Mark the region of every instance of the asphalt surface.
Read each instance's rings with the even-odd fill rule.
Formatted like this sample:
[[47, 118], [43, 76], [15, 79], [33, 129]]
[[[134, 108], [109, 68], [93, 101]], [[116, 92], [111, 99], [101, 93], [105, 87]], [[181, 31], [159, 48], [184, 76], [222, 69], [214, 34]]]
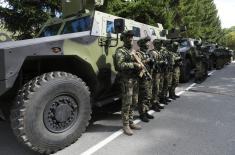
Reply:
[[[95, 146], [100, 146], [94, 151], [94, 155], [118, 155], [122, 154], [147, 155], [235, 155], [235, 70], [235, 64], [233, 63], [221, 70], [218, 70], [205, 81], [201, 84], [194, 85], [192, 88], [184, 92], [185, 89], [192, 85], [192, 82], [185, 84], [181, 84], [177, 91], [178, 92], [182, 93], [181, 98], [167, 105], [166, 108], [159, 113], [154, 113], [155, 119], [147, 123], [139, 122], [143, 130], [137, 131], [131, 137], [121, 134], [121, 119], [120, 112], [114, 113], [108, 113], [100, 112], [95, 114], [91, 124], [81, 138], [74, 144], [55, 154], [56, 155], [76, 155], [84, 153], [84, 155]], [[16, 140], [11, 130], [8, 122], [0, 122], [0, 155], [38, 155], [38, 154], [19, 144]], [[120, 134], [108, 142], [107, 143], [106, 138], [115, 136], [115, 134]], [[105, 139], [106, 143], [104, 145], [103, 143]]]

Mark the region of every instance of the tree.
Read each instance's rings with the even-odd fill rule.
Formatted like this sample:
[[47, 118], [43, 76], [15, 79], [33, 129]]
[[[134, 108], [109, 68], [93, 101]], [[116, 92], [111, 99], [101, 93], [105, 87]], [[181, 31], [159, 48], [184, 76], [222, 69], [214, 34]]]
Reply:
[[5, 28], [9, 31], [15, 34], [16, 39], [25, 39], [32, 38], [39, 30], [42, 24], [46, 22], [50, 16], [50, 15], [55, 16], [57, 10], [60, 10], [60, 1], [58, 0], [51, 0], [50, 3], [47, 1], [41, 1], [17, 0], [7, 0], [6, 2], [8, 3], [7, 7], [0, 6], [0, 20], [3, 21], [4, 28]]
[[[218, 16], [217, 10], [213, 0], [193, 0], [195, 1], [187, 0], [134, 0], [127, 2], [123, 0], [106, 0], [104, 4], [100, 9], [101, 11], [126, 18], [132, 19], [139, 22], [155, 26], [158, 23], [162, 23], [165, 29], [169, 29], [182, 26], [187, 26], [187, 31], [184, 35], [184, 37], [196, 38], [200, 38], [205, 41], [216, 42], [224, 42], [220, 39], [224, 37], [224, 32], [221, 28], [220, 20]], [[55, 16], [56, 12], [61, 10], [60, 4], [60, 0], [53, 0], [49, 1], [43, 0], [39, 3], [29, 3], [24, 0], [5, 0], [9, 2], [9, 7], [6, 8], [0, 7], [0, 19], [4, 20], [4, 25], [7, 30], [13, 32], [19, 32], [18, 38], [29, 38], [35, 35], [38, 31], [42, 24], [49, 18], [51, 14]], [[37, 0], [26, 0], [29, 1], [39, 1]]]
[[225, 34], [223, 38], [223, 44], [228, 47], [234, 50], [235, 50], [235, 26], [232, 27], [228, 29], [224, 29], [224, 34]]

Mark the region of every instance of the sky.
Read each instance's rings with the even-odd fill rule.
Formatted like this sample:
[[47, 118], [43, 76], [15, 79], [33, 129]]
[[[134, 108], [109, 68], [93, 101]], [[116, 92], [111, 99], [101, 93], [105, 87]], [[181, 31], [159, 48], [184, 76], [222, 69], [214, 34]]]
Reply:
[[218, 14], [220, 18], [221, 22], [222, 28], [230, 28], [231, 26], [235, 26], [235, 0], [214, 0], [215, 3], [218, 10]]

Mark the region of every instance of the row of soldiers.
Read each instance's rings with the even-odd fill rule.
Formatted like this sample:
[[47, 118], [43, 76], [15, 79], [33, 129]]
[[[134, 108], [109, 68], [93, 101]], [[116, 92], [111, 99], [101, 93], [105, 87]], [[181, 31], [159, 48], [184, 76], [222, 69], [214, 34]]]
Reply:
[[178, 47], [178, 43], [165, 40], [155, 39], [153, 42], [154, 49], [150, 50], [150, 43], [151, 39], [147, 37], [140, 39], [137, 43], [140, 48], [138, 51], [133, 50], [133, 31], [126, 31], [121, 34], [121, 39], [125, 44], [121, 47], [117, 48], [116, 52], [114, 56], [114, 64], [120, 78], [120, 83], [122, 94], [122, 112], [123, 130], [126, 135], [134, 135], [132, 130], [137, 130], [141, 129], [141, 126], [134, 124], [133, 121], [134, 108], [137, 106], [140, 118], [143, 122], [149, 122], [149, 119], [155, 118], [147, 112], [151, 109], [157, 112], [164, 108], [164, 105], [166, 105], [171, 101], [170, 98], [173, 99], [180, 98], [175, 94], [175, 90], [179, 82], [181, 58], [177, 51]]

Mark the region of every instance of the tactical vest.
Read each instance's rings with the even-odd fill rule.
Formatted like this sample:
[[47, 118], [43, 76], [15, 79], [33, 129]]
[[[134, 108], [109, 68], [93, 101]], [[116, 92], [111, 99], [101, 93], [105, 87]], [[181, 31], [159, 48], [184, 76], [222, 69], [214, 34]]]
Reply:
[[133, 62], [134, 61], [131, 55], [130, 55], [125, 47], [119, 47], [118, 49], [117, 47], [115, 54], [113, 56], [113, 62], [115, 70], [119, 72], [123, 72], [122, 71], [119, 66], [119, 64], [117, 64], [117, 54], [120, 52], [125, 56], [126, 62]]

